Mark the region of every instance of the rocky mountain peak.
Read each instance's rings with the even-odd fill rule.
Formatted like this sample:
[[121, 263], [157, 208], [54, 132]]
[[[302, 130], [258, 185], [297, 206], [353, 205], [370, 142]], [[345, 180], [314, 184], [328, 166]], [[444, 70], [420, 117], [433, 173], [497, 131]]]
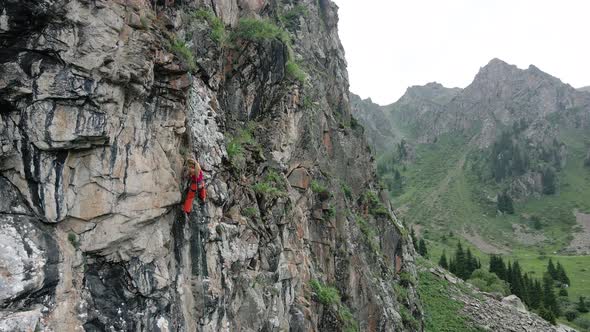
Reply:
[[431, 82], [424, 85], [416, 85], [408, 88], [403, 96], [399, 99], [398, 103], [406, 104], [411, 103], [423, 103], [446, 104], [462, 90], [459, 88], [447, 88], [437, 82]]
[[527, 69], [521, 69], [500, 59], [494, 58], [485, 66], [481, 68], [475, 77], [473, 83], [469, 86], [485, 86], [489, 88], [500, 84], [536, 88], [542, 85], [549, 86], [559, 86], [564, 85], [558, 78], [554, 77], [531, 64]]

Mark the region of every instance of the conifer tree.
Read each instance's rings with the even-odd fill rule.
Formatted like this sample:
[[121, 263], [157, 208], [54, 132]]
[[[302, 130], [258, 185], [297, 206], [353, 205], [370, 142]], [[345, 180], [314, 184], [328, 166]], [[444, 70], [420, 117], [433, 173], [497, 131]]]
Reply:
[[570, 284], [570, 280], [566, 273], [564, 268], [563, 267], [560, 263], [561, 262], [557, 262], [556, 268], [556, 272], [557, 280], [561, 282], [563, 284], [567, 284], [565, 285], [571, 286]]
[[522, 299], [524, 298], [523, 295], [522, 274], [518, 261], [517, 261], [512, 264], [510, 279], [509, 284], [510, 282], [510, 288], [513, 294], [517, 296]]
[[543, 193], [548, 195], [555, 194], [557, 185], [556, 182], [556, 176], [554, 171], [550, 168], [548, 168], [543, 172], [542, 177], [543, 189]]
[[428, 252], [427, 249], [424, 239], [420, 239], [419, 244], [418, 251], [421, 256], [426, 257], [427, 257]]
[[466, 275], [468, 279], [469, 277], [475, 269], [474, 263], [474, 259], [470, 249], [468, 247], [466, 253], [466, 257], [465, 275]]
[[580, 296], [579, 299], [578, 305], [577, 306], [577, 310], [581, 313], [588, 313], [589, 311], [588, 307], [585, 301], [585, 297]]
[[440, 266], [445, 269], [449, 269], [449, 266], [447, 260], [445, 251], [443, 249], [443, 252], [439, 260], [439, 266]]
[[509, 214], [514, 214], [514, 212], [515, 212], [512, 198], [506, 193], [505, 194], [505, 200], [506, 208], [505, 212]]
[[400, 194], [402, 193], [403, 185], [401, 176], [400, 172], [396, 169], [394, 173], [394, 179], [393, 188], [392, 188], [394, 193], [396, 194]]
[[413, 227], [411, 227], [410, 232], [410, 234], [415, 251], [418, 251], [418, 243]]
[[522, 299], [525, 304], [530, 307], [531, 305], [531, 292], [533, 287], [532, 284], [532, 279], [528, 277], [530, 276], [526, 273], [522, 276], [522, 288], [523, 286], [522, 295]]
[[547, 268], [547, 272], [553, 280], [558, 280], [558, 276], [557, 271], [554, 264], [553, 265], [552, 259], [549, 259], [548, 265]]
[[503, 212], [507, 211], [506, 210], [506, 196], [505, 198], [504, 194], [498, 194], [498, 204], [497, 202], [498, 211]]
[[512, 198], [509, 196], [507, 192], [503, 192], [505, 193], [498, 194], [497, 201], [497, 209], [501, 212], [509, 214], [514, 214], [514, 207]]
[[455, 267], [456, 271], [455, 274], [464, 280], [468, 278], [464, 275], [466, 275], [466, 258], [465, 253], [461, 244], [461, 242], [458, 242], [457, 249], [455, 255]]
[[501, 256], [495, 255], [491, 255], [490, 258], [490, 266], [489, 271], [496, 274], [500, 279], [506, 281], [506, 266]]
[[547, 310], [551, 311], [554, 316], [557, 317], [560, 315], [560, 311], [557, 302], [555, 294], [553, 288], [553, 280], [550, 275], [546, 273], [543, 279], [543, 305]]
[[559, 296], [563, 297], [567, 297], [568, 295], [567, 289], [565, 288], [560, 288], [558, 294]]
[[539, 280], [533, 280], [535, 281], [531, 284], [533, 285], [530, 292], [530, 307], [535, 308], [533, 309], [538, 309], [541, 307], [543, 296], [543, 292], [541, 284]]
[[455, 263], [454, 259], [450, 258], [452, 259], [449, 259], [449, 271], [454, 274], [457, 275], [456, 263]]
[[554, 325], [556, 324], [555, 316], [552, 311], [542, 306], [539, 312], [539, 315], [544, 319], [550, 323]]

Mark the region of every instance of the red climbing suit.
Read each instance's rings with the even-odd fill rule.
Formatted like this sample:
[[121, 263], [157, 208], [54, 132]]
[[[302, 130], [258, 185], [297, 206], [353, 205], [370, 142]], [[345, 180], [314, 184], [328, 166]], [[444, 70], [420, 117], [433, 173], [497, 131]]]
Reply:
[[[196, 169], [192, 167], [189, 172], [189, 176], [190, 182], [187, 195], [185, 201], [183, 205], [183, 210], [185, 213], [189, 213], [192, 211], [193, 203], [196, 193], [198, 189], [203, 192], [205, 191], [204, 185], [203, 174], [202, 170], [199, 167], [199, 172], [198, 176], [194, 174]], [[204, 201], [205, 197], [200, 193], [200, 198]]]

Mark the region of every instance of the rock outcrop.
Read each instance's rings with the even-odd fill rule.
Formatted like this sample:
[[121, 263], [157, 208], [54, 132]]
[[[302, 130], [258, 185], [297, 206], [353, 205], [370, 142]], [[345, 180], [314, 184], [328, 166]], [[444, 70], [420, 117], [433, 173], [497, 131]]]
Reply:
[[452, 275], [448, 271], [444, 270], [439, 267], [432, 267], [427, 270], [438, 278], [448, 281], [448, 286], [446, 290], [454, 300], [463, 304], [463, 308], [459, 314], [466, 318], [470, 325], [482, 330], [488, 331], [527, 331], [550, 332], [560, 331], [558, 328], [550, 324], [534, 313], [527, 311], [519, 298], [513, 295], [503, 298], [498, 299], [494, 295], [478, 291], [475, 287]]
[[[422, 312], [412, 284], [401, 294], [394, 292], [400, 273], [415, 275], [412, 246], [404, 229], [381, 198], [367, 144], [351, 117], [345, 56], [337, 34], [337, 7], [329, 0], [299, 2], [215, 0], [210, 2], [194, 1], [39, 0], [0, 3], [0, 243], [0, 329], [63, 331], [340, 331], [347, 328], [368, 331], [411, 330], [399, 314], [401, 306], [420, 322]], [[208, 192], [206, 203], [195, 201], [194, 212], [187, 217], [179, 210], [185, 185], [183, 160], [195, 155], [203, 166]], [[340, 297], [328, 301], [320, 294], [329, 284]]]

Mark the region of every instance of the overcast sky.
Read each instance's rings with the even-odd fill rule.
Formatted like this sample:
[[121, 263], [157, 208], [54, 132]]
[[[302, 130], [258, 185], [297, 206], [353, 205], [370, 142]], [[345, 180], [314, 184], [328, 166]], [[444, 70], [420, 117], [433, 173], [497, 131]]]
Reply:
[[586, 0], [339, 0], [333, 0], [340, 8], [339, 34], [346, 52], [351, 91], [382, 105], [394, 102], [403, 94], [408, 86], [436, 81], [448, 87], [465, 87], [470, 83], [478, 70], [493, 58], [499, 58], [520, 68], [527, 68], [531, 63], [577, 88], [590, 84], [590, 1]]

